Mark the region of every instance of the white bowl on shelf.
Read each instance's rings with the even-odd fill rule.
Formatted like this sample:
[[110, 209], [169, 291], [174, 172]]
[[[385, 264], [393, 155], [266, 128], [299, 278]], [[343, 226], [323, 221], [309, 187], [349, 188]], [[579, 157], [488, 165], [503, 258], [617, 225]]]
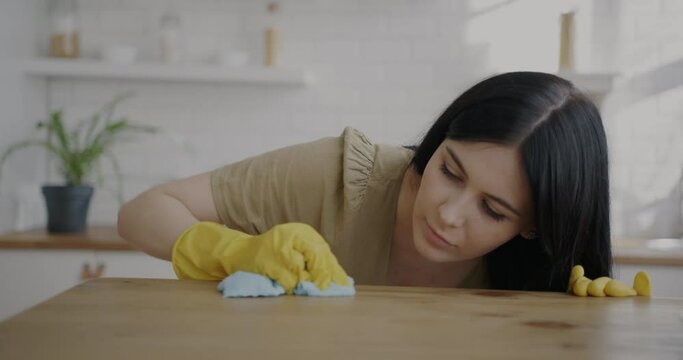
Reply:
[[101, 56], [103, 61], [111, 64], [126, 65], [131, 64], [135, 62], [137, 58], [138, 50], [134, 46], [122, 45], [110, 45], [103, 48], [101, 52]]
[[219, 52], [217, 58], [218, 64], [227, 67], [236, 68], [243, 67], [247, 65], [249, 61], [249, 55], [245, 51], [235, 50], [225, 50]]

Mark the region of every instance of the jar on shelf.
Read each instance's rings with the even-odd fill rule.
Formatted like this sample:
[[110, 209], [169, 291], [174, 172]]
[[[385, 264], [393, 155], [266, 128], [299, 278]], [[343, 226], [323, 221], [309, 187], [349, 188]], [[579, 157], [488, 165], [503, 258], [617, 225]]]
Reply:
[[182, 60], [183, 51], [182, 26], [180, 17], [176, 12], [168, 10], [162, 17], [160, 23], [160, 49], [162, 62], [169, 63], [176, 63]]
[[51, 28], [50, 37], [50, 56], [61, 58], [78, 58], [80, 53], [79, 36], [78, 11], [76, 0], [50, 0], [50, 7]]

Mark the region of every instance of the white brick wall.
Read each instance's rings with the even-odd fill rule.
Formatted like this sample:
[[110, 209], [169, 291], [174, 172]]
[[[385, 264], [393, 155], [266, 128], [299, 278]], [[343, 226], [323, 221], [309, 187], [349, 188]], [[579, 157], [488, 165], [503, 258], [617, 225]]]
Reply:
[[[681, 166], [682, 115], [681, 68], [683, 33], [680, 20], [683, 10], [679, 1], [597, 1], [493, 0], [487, 1], [421, 0], [281, 0], [281, 14], [274, 20], [282, 32], [282, 66], [308, 69], [316, 75], [317, 83], [309, 88], [145, 82], [141, 81], [59, 80], [46, 87], [50, 106], [64, 108], [67, 115], [76, 117], [89, 113], [118, 93], [132, 89], [137, 95], [118, 109], [134, 120], [162, 127], [167, 133], [180, 134], [194, 149], [186, 152], [166, 137], [150, 138], [120, 147], [117, 151], [126, 175], [126, 199], [156, 183], [201, 172], [244, 157], [289, 144], [339, 134], [347, 124], [363, 130], [375, 141], [398, 144], [413, 143], [456, 95], [481, 78], [497, 71], [524, 70], [552, 71], [556, 70], [560, 11], [570, 6], [578, 10], [578, 66], [580, 70], [605, 70], [623, 73], [615, 93], [606, 99], [604, 116], [607, 122], [614, 165], [615, 234], [674, 236], [680, 225], [680, 200], [673, 199]], [[248, 51], [254, 62], [261, 62], [263, 27], [270, 19], [265, 15], [266, 0], [80, 0], [83, 56], [96, 57], [104, 44], [123, 43], [138, 46], [143, 60], [158, 59], [158, 20], [168, 7], [174, 7], [181, 15], [186, 36], [188, 62], [210, 62], [216, 51], [233, 46]], [[92, 222], [114, 222], [117, 206], [110, 194], [98, 191], [90, 214]], [[10, 192], [16, 185], [1, 184], [0, 194]], [[25, 131], [35, 119], [25, 114]], [[0, 213], [11, 212], [5, 202], [1, 202]], [[3, 125], [2, 132], [21, 130]], [[36, 154], [25, 154], [25, 160]]]
[[[45, 84], [41, 81], [26, 81], [20, 71], [21, 59], [32, 55], [37, 51], [38, 35], [42, 29], [40, 19], [47, 9], [41, 2], [29, 0], [0, 1], [0, 148], [13, 141], [30, 135], [34, 124], [26, 120], [42, 115], [45, 107]], [[13, 228], [18, 221], [17, 214], [19, 194], [22, 190], [22, 184], [31, 183], [34, 178], [42, 176], [43, 164], [46, 155], [36, 149], [28, 149], [8, 161], [0, 180], [0, 231], [5, 232]], [[39, 209], [38, 217], [43, 216], [44, 209]], [[34, 194], [40, 190], [36, 188]]]
[[604, 68], [612, 67], [622, 74], [612, 94], [605, 99], [604, 113], [608, 126], [612, 160], [613, 212], [614, 234], [655, 237], [680, 237], [683, 233], [681, 182], [683, 167], [683, 63], [683, 7], [680, 1], [610, 1], [596, 6], [596, 15], [603, 18], [608, 14], [619, 14], [605, 24], [603, 31], [597, 33], [597, 43], [607, 45], [614, 55], [604, 59], [602, 64]]

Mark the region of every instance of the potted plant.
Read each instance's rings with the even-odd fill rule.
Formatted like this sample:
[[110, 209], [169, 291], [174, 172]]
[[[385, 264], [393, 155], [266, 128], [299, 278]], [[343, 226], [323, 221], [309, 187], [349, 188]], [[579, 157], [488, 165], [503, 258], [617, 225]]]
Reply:
[[113, 114], [116, 106], [130, 94], [124, 94], [116, 97], [91, 116], [79, 122], [72, 129], [66, 129], [62, 110], [50, 112], [49, 120], [37, 123], [36, 130], [47, 135], [43, 138], [36, 137], [19, 141], [8, 146], [0, 157], [0, 175], [3, 166], [11, 154], [20, 149], [28, 147], [43, 147], [58, 160], [59, 169], [64, 181], [62, 184], [54, 185], [46, 184], [41, 188], [46, 202], [48, 221], [47, 228], [50, 233], [73, 233], [82, 232], [85, 228], [89, 205], [94, 189], [90, 182], [94, 174], [98, 173], [97, 181], [100, 185], [104, 182], [101, 167], [101, 161], [106, 158], [110, 162], [116, 177], [118, 199], [122, 200], [122, 178], [118, 162], [111, 151], [114, 144], [133, 133], [155, 133], [157, 128], [132, 124], [125, 118], [114, 118]]

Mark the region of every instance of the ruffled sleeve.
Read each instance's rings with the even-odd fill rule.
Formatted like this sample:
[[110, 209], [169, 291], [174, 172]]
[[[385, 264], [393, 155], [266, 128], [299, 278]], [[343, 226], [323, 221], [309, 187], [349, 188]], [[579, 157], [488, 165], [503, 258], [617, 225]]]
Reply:
[[354, 211], [360, 207], [364, 200], [368, 190], [368, 183], [372, 175], [376, 150], [374, 145], [370, 142], [364, 134], [354, 128], [346, 127], [343, 133], [343, 173], [344, 195], [344, 208], [348, 211]]
[[395, 214], [403, 177], [414, 152], [404, 148], [373, 143], [359, 131], [347, 126], [342, 135], [343, 141], [342, 170], [344, 207], [342, 211], [342, 224], [335, 253], [346, 268], [352, 275], [358, 284], [386, 285], [387, 275], [392, 238], [395, 225]]

